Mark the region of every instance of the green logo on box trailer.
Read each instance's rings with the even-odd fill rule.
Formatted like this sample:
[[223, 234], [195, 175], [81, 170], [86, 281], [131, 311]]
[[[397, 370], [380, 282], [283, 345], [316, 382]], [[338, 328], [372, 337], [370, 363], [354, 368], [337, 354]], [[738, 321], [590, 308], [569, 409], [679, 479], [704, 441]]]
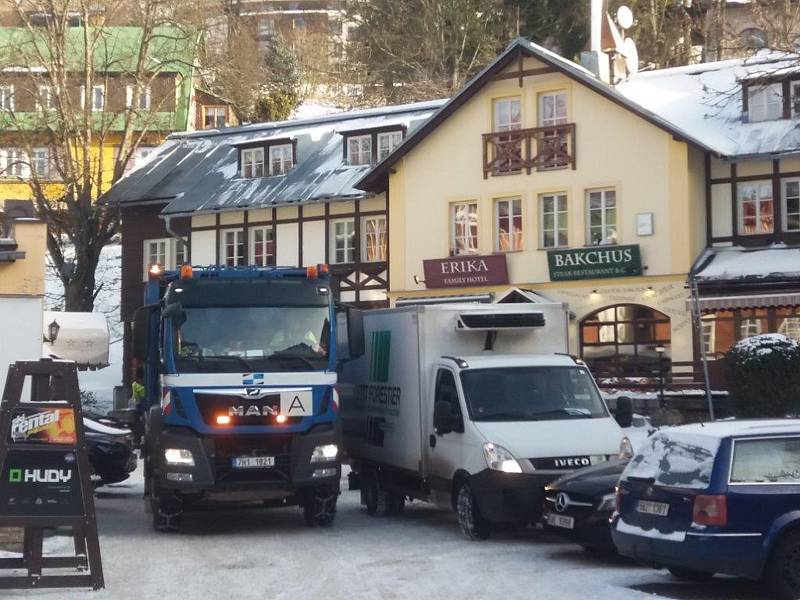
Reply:
[[388, 380], [391, 340], [391, 331], [376, 331], [372, 333], [372, 338], [369, 380], [372, 382], [387, 382]]

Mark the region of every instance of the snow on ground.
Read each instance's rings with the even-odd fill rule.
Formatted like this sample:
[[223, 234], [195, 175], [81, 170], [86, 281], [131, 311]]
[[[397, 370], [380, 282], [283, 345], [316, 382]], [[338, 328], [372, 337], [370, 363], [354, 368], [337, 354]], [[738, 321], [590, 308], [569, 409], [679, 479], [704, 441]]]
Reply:
[[[99, 490], [96, 499], [106, 586], [102, 592], [54, 590], [3, 592], [3, 600], [138, 600], [156, 598], [160, 600], [299, 600], [312, 599], [329, 600], [426, 598], [432, 600], [510, 599], [613, 600], [668, 598], [702, 600], [752, 600], [765, 597], [757, 584], [721, 576], [702, 584], [676, 582], [664, 572], [639, 567], [623, 559], [587, 553], [580, 548], [538, 531], [502, 532], [486, 542], [469, 542], [461, 536], [453, 513], [415, 502], [399, 517], [371, 518], [358, 503], [358, 492], [343, 492], [335, 525], [327, 529], [308, 529], [298, 509], [240, 509], [192, 514], [183, 533], [166, 535], [153, 532], [142, 501], [141, 465], [130, 481]], [[46, 550], [68, 550], [69, 539], [47, 539]]]
[[[105, 413], [112, 409], [114, 387], [121, 384], [122, 368], [122, 324], [119, 317], [121, 270], [121, 244], [110, 244], [103, 249], [96, 273], [97, 282], [103, 286], [99, 293], [95, 302], [95, 312], [101, 312], [105, 314], [110, 332], [109, 367], [95, 371], [79, 372], [79, 384], [82, 391], [91, 392], [96, 400], [95, 410]], [[63, 288], [52, 268], [48, 268], [46, 276], [45, 308], [49, 310], [63, 310]]]

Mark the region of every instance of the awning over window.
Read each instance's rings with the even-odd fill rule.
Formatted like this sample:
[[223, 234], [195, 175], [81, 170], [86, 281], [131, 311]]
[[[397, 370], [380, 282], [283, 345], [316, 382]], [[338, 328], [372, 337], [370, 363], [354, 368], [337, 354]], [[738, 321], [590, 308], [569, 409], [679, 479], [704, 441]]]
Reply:
[[698, 261], [693, 275], [700, 285], [727, 283], [735, 284], [742, 283], [751, 284], [800, 280], [800, 248], [790, 247], [780, 244], [775, 244], [767, 248], [749, 249], [738, 247], [728, 247], [708, 249]]
[[[793, 306], [800, 305], [800, 293], [788, 293], [782, 294], [739, 295], [723, 296], [699, 297], [699, 307], [701, 312], [717, 310], [721, 310], [741, 308], [752, 308], [775, 307]], [[691, 301], [687, 299], [687, 308], [691, 309]]]

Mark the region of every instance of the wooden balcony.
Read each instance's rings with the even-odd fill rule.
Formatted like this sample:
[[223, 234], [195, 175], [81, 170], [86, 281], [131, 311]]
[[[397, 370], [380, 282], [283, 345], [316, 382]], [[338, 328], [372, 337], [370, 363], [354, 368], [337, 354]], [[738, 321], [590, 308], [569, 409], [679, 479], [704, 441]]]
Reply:
[[575, 123], [560, 125], [516, 130], [483, 134], [483, 168], [484, 180], [490, 175], [499, 175], [526, 172], [559, 169], [570, 167], [574, 170], [576, 166]]

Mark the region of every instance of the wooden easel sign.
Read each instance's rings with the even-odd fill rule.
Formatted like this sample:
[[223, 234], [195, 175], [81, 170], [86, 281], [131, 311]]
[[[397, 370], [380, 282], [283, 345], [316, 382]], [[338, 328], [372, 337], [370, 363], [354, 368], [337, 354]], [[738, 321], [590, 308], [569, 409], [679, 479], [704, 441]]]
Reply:
[[[74, 363], [45, 360], [18, 362], [10, 366], [0, 409], [0, 526], [24, 528], [23, 556], [19, 558], [0, 558], [0, 589], [90, 587], [96, 590], [104, 587], [87, 448], [82, 426], [82, 417], [76, 367]], [[75, 553], [70, 556], [43, 556], [43, 531], [55, 527], [72, 528]], [[31, 377], [31, 400], [23, 402], [22, 395], [26, 377]], [[59, 569], [58, 574], [48, 574], [47, 569]], [[17, 574], [3, 573], [11, 570], [23, 573]]]

